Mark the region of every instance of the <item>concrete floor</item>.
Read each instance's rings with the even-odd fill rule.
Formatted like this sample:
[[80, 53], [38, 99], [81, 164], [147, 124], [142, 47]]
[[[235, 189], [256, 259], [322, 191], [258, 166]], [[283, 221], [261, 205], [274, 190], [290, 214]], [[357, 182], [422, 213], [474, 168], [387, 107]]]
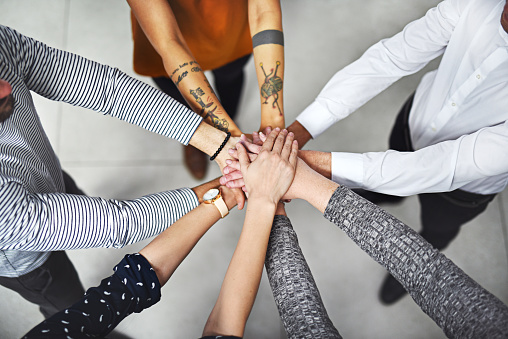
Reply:
[[[182, 165], [182, 147], [176, 142], [94, 112], [51, 101], [34, 95], [35, 103], [50, 140], [64, 167], [89, 195], [111, 198], [127, 199], [172, 188], [197, 185]], [[406, 23], [421, 16], [439, 1], [433, 0], [366, 0], [362, 1], [344, 0], [283, 0], [286, 63], [284, 92], [286, 119], [289, 124], [315, 97], [334, 72], [356, 59], [373, 43], [400, 31]], [[378, 287], [385, 274], [382, 268], [354, 245], [352, 241], [303, 201], [294, 201], [287, 208], [332, 320], [345, 338], [443, 338], [444, 334], [409, 297], [390, 307], [382, 306], [377, 299]], [[119, 68], [129, 74], [150, 83], [150, 79], [135, 75], [132, 69], [132, 49], [128, 4], [124, 1], [60, 0], [0, 0], [0, 23], [49, 44]], [[162, 301], [150, 309], [129, 317], [117, 329], [133, 338], [198, 338], [214, 303], [241, 229], [244, 212], [236, 210], [209, 231], [163, 289]], [[466, 272], [504, 302], [508, 303], [507, 227], [508, 195], [505, 191], [492, 202], [486, 212], [463, 228], [458, 237], [444, 253]], [[387, 146], [387, 137], [399, 107], [414, 89], [425, 71], [438, 66], [435, 60], [424, 71], [401, 80], [346, 119], [331, 128], [305, 148], [328, 151], [337, 150], [357, 152], [384, 150]], [[0, 287], [0, 338], [17, 338], [43, 319], [37, 308], [9, 290]], [[111, 269], [125, 254], [139, 250], [146, 242], [119, 249], [98, 249], [68, 252], [86, 288], [94, 285], [111, 273]], [[257, 299], [247, 325], [245, 338], [285, 338], [268, 283], [264, 276]], [[240, 107], [239, 126], [246, 132], [259, 127], [259, 102], [252, 59], [247, 68], [247, 79]], [[416, 197], [410, 197], [403, 204], [386, 209], [414, 228], [419, 229], [419, 209]], [[219, 175], [219, 169], [214, 164], [205, 179], [209, 180]]]

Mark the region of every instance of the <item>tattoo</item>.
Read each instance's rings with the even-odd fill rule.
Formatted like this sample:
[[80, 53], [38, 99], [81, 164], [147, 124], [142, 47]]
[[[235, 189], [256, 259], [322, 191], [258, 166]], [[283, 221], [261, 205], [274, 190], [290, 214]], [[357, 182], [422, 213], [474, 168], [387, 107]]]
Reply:
[[217, 96], [211, 85], [206, 77], [205, 76], [205, 81], [207, 84], [211, 92], [216, 96]]
[[175, 83], [176, 86], [179, 86], [179, 83], [188, 75], [188, 71], [183, 72], [180, 76], [179, 74], [178, 79]]
[[[190, 90], [190, 94], [194, 97], [197, 103], [201, 106], [201, 110], [199, 114], [205, 119], [209, 118], [211, 121], [213, 126], [216, 128], [226, 132], [228, 131], [229, 124], [226, 119], [221, 119], [214, 113], [218, 108], [217, 104], [213, 109], [207, 111], [207, 109], [214, 105], [213, 99], [209, 96], [207, 99], [208, 103], [205, 104], [201, 97], [205, 94], [203, 90], [199, 87], [194, 90]], [[217, 112], [217, 114], [222, 114], [220, 108]]]
[[203, 70], [201, 68], [196, 66], [197, 67], [194, 67], [190, 70], [193, 72], [200, 72]]
[[283, 115], [278, 102], [279, 97], [279, 93], [282, 89], [283, 86], [283, 82], [281, 78], [277, 76], [278, 66], [279, 68], [280, 62], [277, 60], [276, 65], [275, 73], [272, 67], [270, 74], [267, 75], [263, 67], [263, 63], [260, 63], [260, 66], [265, 76], [265, 81], [262, 85], [260, 91], [261, 96], [266, 100], [262, 104], [268, 104], [268, 98], [273, 96], [274, 100], [272, 104], [272, 108], [278, 108], [280, 115]]
[[253, 47], [254, 48], [261, 45], [270, 44], [276, 44], [284, 46], [284, 36], [282, 31], [276, 30], [265, 30], [260, 32], [259, 32], [252, 37], [252, 41]]
[[173, 78], [173, 77], [177, 71], [185, 67], [190, 65], [197, 64], [197, 61], [193, 60], [194, 61], [186, 62], [184, 63], [177, 68], [171, 73], [170, 77]]
[[204, 92], [199, 86], [198, 88], [194, 90], [190, 90], [190, 93], [195, 99], [202, 108], [200, 115], [203, 115], [205, 109], [213, 105], [213, 102], [211, 102], [207, 104], [205, 104], [201, 98], [205, 93]]

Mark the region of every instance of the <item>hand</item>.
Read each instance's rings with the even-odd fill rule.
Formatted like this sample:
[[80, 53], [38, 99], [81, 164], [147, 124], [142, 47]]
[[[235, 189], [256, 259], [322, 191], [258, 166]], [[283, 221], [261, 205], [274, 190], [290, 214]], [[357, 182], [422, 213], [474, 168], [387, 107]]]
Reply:
[[249, 159], [245, 146], [241, 143], [237, 143], [237, 149], [240, 167], [250, 199], [265, 199], [275, 204], [279, 202], [280, 198], [284, 195], [290, 186], [293, 180], [296, 166], [298, 146], [292, 133], [288, 134], [286, 130], [281, 131], [277, 127], [267, 138], [254, 162]]
[[[319, 174], [314, 170], [302, 159], [298, 158], [297, 161], [295, 176], [291, 186], [281, 199], [288, 203], [292, 199], [301, 198], [305, 198], [306, 191], [308, 191], [308, 186], [304, 183], [308, 183]], [[227, 174], [220, 178], [220, 183], [228, 187], [235, 188], [241, 188], [246, 191], [244, 179], [241, 171], [240, 170], [239, 160], [227, 160], [228, 166], [224, 169]], [[258, 145], [246, 145], [253, 153], [248, 154], [253, 162], [257, 154], [262, 149]], [[230, 155], [236, 159], [238, 158], [238, 152], [235, 150], [231, 150]], [[266, 135], [260, 134], [261, 140], [266, 140]], [[302, 150], [297, 153], [300, 154]]]
[[307, 142], [312, 139], [312, 136], [296, 119], [292, 124], [287, 127], [288, 131], [293, 132], [295, 135], [295, 140], [297, 140], [299, 144], [300, 149], [302, 149]]
[[224, 200], [229, 210], [233, 209], [234, 206], [237, 205], [236, 195], [235, 191], [239, 190], [237, 189], [231, 189], [224, 186], [220, 186], [219, 189]]
[[[236, 143], [240, 141], [240, 137], [234, 137], [232, 135], [226, 144], [223, 149], [215, 159], [220, 168], [222, 173], [225, 173], [224, 170], [227, 165], [227, 160], [231, 161], [231, 157], [228, 154], [227, 150], [235, 147]], [[235, 197], [236, 203], [238, 207], [236, 207], [240, 210], [244, 208], [246, 198], [245, 195], [240, 188], [232, 189], [232, 192]], [[233, 186], [229, 188], [234, 188]]]

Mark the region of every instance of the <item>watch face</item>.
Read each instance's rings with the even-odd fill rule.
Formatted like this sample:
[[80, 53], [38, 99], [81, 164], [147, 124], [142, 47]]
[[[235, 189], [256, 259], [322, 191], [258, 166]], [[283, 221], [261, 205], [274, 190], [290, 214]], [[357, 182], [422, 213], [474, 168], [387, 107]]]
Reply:
[[211, 200], [216, 197], [219, 193], [220, 192], [219, 189], [211, 189], [205, 193], [202, 199], [206, 201]]

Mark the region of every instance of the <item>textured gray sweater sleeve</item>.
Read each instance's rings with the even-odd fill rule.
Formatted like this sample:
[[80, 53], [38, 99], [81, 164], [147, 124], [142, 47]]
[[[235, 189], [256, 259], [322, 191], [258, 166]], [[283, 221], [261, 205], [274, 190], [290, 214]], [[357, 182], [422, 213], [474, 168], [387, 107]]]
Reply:
[[275, 216], [269, 241], [265, 263], [267, 274], [278, 310], [286, 331], [288, 338], [342, 338], [328, 316], [315, 282], [298, 243], [297, 236], [288, 218], [284, 216]]
[[483, 288], [445, 256], [435, 249], [418, 234], [400, 221], [377, 206], [360, 197], [347, 188], [341, 186], [333, 194], [323, 215], [339, 227], [363, 250], [384, 267], [401, 283], [424, 312], [429, 315], [449, 338], [508, 338], [508, 307], [497, 298]]

